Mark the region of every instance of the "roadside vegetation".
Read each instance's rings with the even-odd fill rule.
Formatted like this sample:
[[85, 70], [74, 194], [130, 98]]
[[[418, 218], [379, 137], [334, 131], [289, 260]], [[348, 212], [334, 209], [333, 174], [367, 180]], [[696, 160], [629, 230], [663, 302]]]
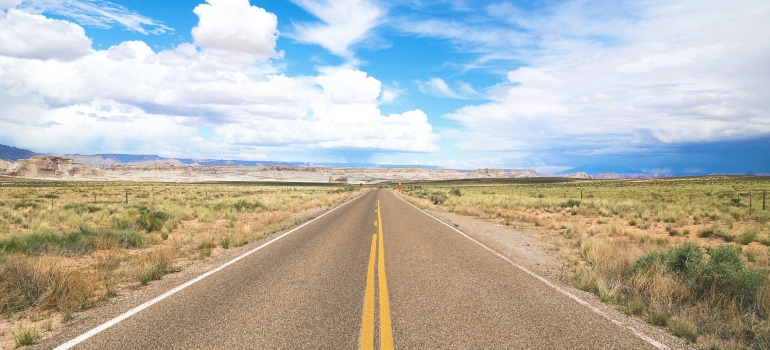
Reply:
[[629, 314], [638, 315], [654, 325], [666, 327], [674, 334], [688, 341], [716, 349], [747, 348], [770, 349], [770, 215], [770, 193], [766, 193], [763, 211], [763, 191], [770, 192], [770, 177], [698, 177], [688, 178], [634, 180], [518, 179], [438, 182], [405, 185], [403, 195], [409, 200], [423, 207], [494, 220], [527, 232], [544, 232], [558, 249], [554, 252], [570, 270], [563, 275], [565, 281], [581, 289], [595, 293], [604, 301]]
[[0, 314], [0, 347], [28, 345], [74, 317], [78, 311], [92, 307], [130, 289], [135, 289], [199, 261], [208, 259], [229, 248], [241, 246], [297, 224], [292, 215], [303, 210], [334, 205], [350, 198], [360, 186], [246, 183], [198, 184], [76, 182], [41, 181], [2, 177], [0, 181]]

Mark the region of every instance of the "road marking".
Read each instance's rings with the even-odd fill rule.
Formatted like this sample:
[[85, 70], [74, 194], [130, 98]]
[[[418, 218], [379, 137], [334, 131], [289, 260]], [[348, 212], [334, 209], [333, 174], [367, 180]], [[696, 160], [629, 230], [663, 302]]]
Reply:
[[378, 209], [379, 235], [378, 277], [379, 282], [380, 316], [380, 328], [381, 350], [393, 350], [393, 341], [388, 292], [385, 269], [384, 256], [384, 239], [381, 212], [380, 209], [380, 200], [377, 201]]
[[196, 278], [176, 287], [157, 297], [138, 306], [71, 340], [55, 348], [54, 350], [64, 350], [69, 349], [97, 334], [132, 316], [137, 313], [155, 304], [221, 270], [250, 255], [309, 224], [346, 205], [360, 198], [370, 192], [368, 191], [363, 194], [344, 203], [330, 210], [314, 219], [303, 224], [287, 232], [282, 234], [274, 239], [235, 258], [220, 266], [201, 275]]
[[377, 234], [373, 234], [367, 273], [367, 281], [365, 293], [364, 314], [362, 328], [362, 338], [361, 349], [365, 350], [369, 350], [373, 349], [374, 343], [374, 310], [375, 306], [374, 299], [374, 280], [375, 262], [377, 246]]
[[374, 221], [374, 226], [378, 226], [378, 221]]
[[428, 216], [443, 224], [468, 239], [502, 259], [525, 273], [537, 279], [562, 294], [570, 298], [611, 322], [620, 327], [625, 328], [641, 339], [658, 349], [670, 349], [665, 344], [661, 343], [631, 326], [629, 326], [611, 317], [611, 316], [575, 295], [563, 289], [525, 267], [514, 262], [507, 257], [489, 247], [473, 238], [414, 205], [394, 193], [393, 194], [406, 203]]

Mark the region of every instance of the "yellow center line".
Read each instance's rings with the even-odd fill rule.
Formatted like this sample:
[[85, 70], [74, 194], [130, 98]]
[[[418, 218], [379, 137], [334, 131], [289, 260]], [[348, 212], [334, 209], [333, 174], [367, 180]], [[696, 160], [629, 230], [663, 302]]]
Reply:
[[380, 306], [380, 327], [381, 349], [384, 350], [393, 350], [393, 345], [392, 328], [391, 323], [389, 302], [386, 277], [384, 259], [384, 241], [382, 220], [379, 199], [377, 202], [378, 207], [379, 239], [378, 271]]
[[361, 349], [366, 350], [372, 350], [374, 346], [374, 278], [377, 236], [377, 234], [372, 235], [372, 240], [367, 275], [367, 282], [365, 294], [364, 311], [362, 330]]

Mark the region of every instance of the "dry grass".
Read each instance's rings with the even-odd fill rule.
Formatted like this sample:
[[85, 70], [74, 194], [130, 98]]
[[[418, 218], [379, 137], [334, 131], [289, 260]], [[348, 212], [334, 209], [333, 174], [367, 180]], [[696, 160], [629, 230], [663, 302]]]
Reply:
[[[0, 340], [0, 348], [12, 346], [11, 332], [18, 326], [31, 327], [41, 317], [66, 321], [75, 317], [76, 312], [148, 283], [198, 260], [215, 256], [225, 249], [246, 244], [296, 224], [291, 218], [293, 214], [304, 210], [337, 204], [350, 198], [358, 188], [335, 185], [307, 186], [264, 184], [196, 184], [120, 183], [101, 183], [34, 181], [5, 177], [0, 194], [0, 311], [6, 316], [0, 322], [0, 331], [8, 336]], [[129, 205], [125, 203], [126, 189], [129, 193]]]
[[[581, 289], [595, 293], [605, 302], [613, 304], [630, 315], [637, 315], [654, 324], [669, 328], [672, 333], [690, 342], [722, 348], [740, 347], [770, 348], [770, 285], [768, 278], [770, 261], [770, 209], [762, 211], [762, 192], [770, 190], [770, 178], [746, 177], [707, 177], [655, 180], [591, 181], [553, 180], [547, 179], [424, 183], [419, 190], [406, 185], [404, 197], [419, 206], [487, 219], [503, 224], [547, 233], [557, 247], [554, 251], [571, 271], [565, 275], [566, 280]], [[636, 267], [641, 261], [647, 261], [645, 269]], [[689, 256], [697, 262], [688, 263]]]
[[90, 298], [97, 286], [97, 281], [94, 275], [88, 271], [72, 267], [66, 267], [63, 263], [63, 258], [59, 256], [53, 256], [33, 257], [21, 255], [12, 255], [0, 267], [0, 288], [3, 292], [4, 297], [0, 299], [0, 307], [4, 313], [32, 309], [42, 310], [53, 308], [60, 310], [79, 310], [89, 306]]

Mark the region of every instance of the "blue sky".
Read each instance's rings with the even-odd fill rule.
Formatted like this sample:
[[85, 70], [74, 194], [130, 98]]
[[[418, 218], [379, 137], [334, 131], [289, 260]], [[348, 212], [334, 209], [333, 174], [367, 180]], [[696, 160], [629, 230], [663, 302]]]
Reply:
[[617, 164], [656, 173], [770, 173], [770, 46], [770, 3], [763, 0], [712, 1], [618, 1], [304, 0], [281, 1], [0, 0], [0, 143], [43, 152], [156, 154], [169, 157], [436, 165], [451, 168], [531, 168], [543, 173], [552, 173], [589, 163]]

